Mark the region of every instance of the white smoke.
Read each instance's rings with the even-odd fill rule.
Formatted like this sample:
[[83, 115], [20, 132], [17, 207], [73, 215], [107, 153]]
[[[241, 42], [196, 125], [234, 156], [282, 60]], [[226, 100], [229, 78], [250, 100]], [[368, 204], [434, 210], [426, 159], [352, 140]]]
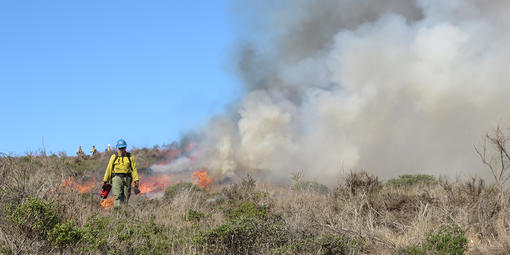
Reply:
[[255, 40], [242, 49], [239, 68], [246, 83], [247, 92], [235, 116], [225, 116], [214, 119], [206, 130], [195, 154], [200, 163], [221, 174], [230, 174], [240, 169], [263, 169], [271, 172], [275, 178], [288, 178], [291, 172], [302, 170], [310, 177], [329, 184], [336, 182], [339, 171], [362, 168], [382, 177], [418, 172], [453, 175], [463, 174], [484, 176], [485, 172], [474, 152], [473, 147], [484, 133], [510, 116], [510, 72], [506, 66], [510, 55], [510, 39], [508, 31], [510, 25], [510, 1], [456, 0], [379, 1], [371, 0], [318, 1], [296, 0], [270, 8], [258, 2], [256, 10], [257, 28], [249, 29], [245, 40]]
[[170, 162], [172, 163], [170, 164], [152, 164], [150, 168], [157, 173], [162, 173], [167, 174], [176, 173], [185, 170], [191, 169], [193, 165], [191, 164], [193, 163], [191, 159], [187, 157], [180, 157]]

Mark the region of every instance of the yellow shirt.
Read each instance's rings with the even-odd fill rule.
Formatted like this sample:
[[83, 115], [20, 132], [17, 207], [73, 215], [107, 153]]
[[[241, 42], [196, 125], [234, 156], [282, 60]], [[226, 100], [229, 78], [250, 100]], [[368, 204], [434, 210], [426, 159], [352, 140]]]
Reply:
[[115, 162], [115, 169], [112, 170], [113, 161], [114, 161], [116, 155], [112, 155], [107, 166], [103, 181], [104, 182], [106, 182], [110, 180], [112, 172], [115, 173], [131, 173], [132, 179], [132, 181], [138, 181], [138, 176], [135, 159], [133, 155], [131, 154], [130, 158], [131, 162], [131, 165], [132, 169], [130, 169], [130, 164], [128, 159], [127, 156], [118, 156]]

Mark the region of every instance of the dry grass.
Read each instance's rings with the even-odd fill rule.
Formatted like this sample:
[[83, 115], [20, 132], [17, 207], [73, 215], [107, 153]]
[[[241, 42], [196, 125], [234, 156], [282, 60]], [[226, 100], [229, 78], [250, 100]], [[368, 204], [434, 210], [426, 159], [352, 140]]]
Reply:
[[[478, 179], [451, 182], [444, 179], [433, 182], [413, 182], [402, 185], [382, 183], [375, 177], [363, 172], [354, 172], [347, 175], [343, 183], [332, 189], [327, 194], [311, 189], [298, 189], [286, 185], [276, 186], [257, 182], [249, 176], [233, 184], [213, 186], [201, 191], [191, 190], [180, 190], [174, 197], [149, 200], [134, 198], [127, 207], [117, 211], [100, 208], [99, 185], [89, 192], [83, 194], [59, 187], [62, 181], [72, 176], [79, 180], [92, 177], [101, 178], [107, 157], [79, 160], [73, 157], [29, 155], [25, 157], [15, 157], [3, 155], [0, 159], [0, 253], [25, 254], [47, 253], [74, 254], [78, 253], [97, 254], [109, 253], [148, 254], [198, 254], [209, 253], [228, 254], [234, 251], [243, 254], [406, 254], [406, 248], [423, 244], [431, 234], [442, 227], [455, 225], [463, 229], [468, 240], [467, 254], [506, 254], [510, 247], [510, 210], [508, 193], [502, 193], [502, 201], [499, 190]], [[29, 197], [39, 198], [43, 201], [51, 201], [55, 206], [55, 212], [61, 223], [72, 220], [81, 233], [80, 237], [58, 246], [55, 241], [29, 235], [12, 220], [12, 209], [25, 203]], [[153, 162], [161, 157], [156, 149], [134, 151], [140, 162]], [[95, 227], [99, 228], [99, 234], [95, 238], [103, 243], [87, 239]], [[226, 242], [210, 243], [210, 236], [221, 238], [227, 235]], [[228, 246], [237, 240], [244, 241], [237, 247]], [[270, 235], [272, 230], [279, 231], [277, 236]], [[260, 210], [252, 212], [245, 210]]]

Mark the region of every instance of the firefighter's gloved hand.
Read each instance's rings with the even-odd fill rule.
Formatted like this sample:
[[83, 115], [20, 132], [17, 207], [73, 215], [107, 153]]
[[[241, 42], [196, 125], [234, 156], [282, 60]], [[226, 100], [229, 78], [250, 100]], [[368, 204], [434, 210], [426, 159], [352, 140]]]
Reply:
[[138, 184], [138, 182], [135, 182], [134, 191], [137, 196], [140, 192]]
[[103, 190], [106, 189], [107, 185], [107, 182], [104, 182], [102, 188]]

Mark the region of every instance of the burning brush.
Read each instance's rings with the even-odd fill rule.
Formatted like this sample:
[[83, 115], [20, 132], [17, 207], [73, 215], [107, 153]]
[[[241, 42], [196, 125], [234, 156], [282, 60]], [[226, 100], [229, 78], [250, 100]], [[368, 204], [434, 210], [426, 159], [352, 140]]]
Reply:
[[[167, 187], [184, 181], [190, 181], [195, 185], [202, 188], [206, 188], [213, 182], [207, 175], [207, 169], [202, 167], [199, 171], [192, 172], [190, 169], [173, 173], [158, 173], [150, 168], [144, 168], [139, 170], [140, 184], [134, 186], [133, 190], [136, 195], [142, 194], [144, 199], [152, 199], [162, 197]], [[86, 179], [80, 183], [76, 181], [75, 177], [70, 177], [62, 182], [60, 186], [61, 187], [81, 193], [89, 192], [101, 184], [97, 181], [95, 177]], [[107, 183], [102, 186], [100, 194], [102, 200], [100, 204], [103, 208], [109, 208], [113, 207], [113, 197], [110, 193], [112, 188], [111, 184]]]
[[207, 187], [211, 184], [211, 180], [207, 175], [207, 173], [206, 168], [203, 168], [197, 171], [192, 174], [193, 184], [194, 184], [202, 188], [206, 188]]

